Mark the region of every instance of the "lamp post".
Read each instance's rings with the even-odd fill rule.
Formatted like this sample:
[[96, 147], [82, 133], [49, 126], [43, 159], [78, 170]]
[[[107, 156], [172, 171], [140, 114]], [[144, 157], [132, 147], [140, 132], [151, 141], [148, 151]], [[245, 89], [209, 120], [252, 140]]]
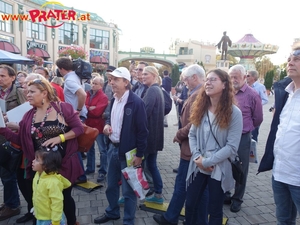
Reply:
[[[54, 44], [55, 34], [55, 29], [53, 28], [51, 28], [51, 37], [53, 41], [52, 45], [53, 47], [53, 63], [55, 60], [54, 58], [55, 54], [55, 48]], [[51, 21], [51, 25], [54, 26], [56, 25], [56, 21], [52, 16]]]
[[[70, 32], [71, 30], [70, 34], [71, 38], [70, 36], [71, 40], [71, 44], [73, 44], [74, 28], [73, 25], [74, 27], [74, 23], [72, 19], [71, 24], [71, 28]], [[71, 7], [72, 11], [74, 10], [73, 6], [72, 9]]]

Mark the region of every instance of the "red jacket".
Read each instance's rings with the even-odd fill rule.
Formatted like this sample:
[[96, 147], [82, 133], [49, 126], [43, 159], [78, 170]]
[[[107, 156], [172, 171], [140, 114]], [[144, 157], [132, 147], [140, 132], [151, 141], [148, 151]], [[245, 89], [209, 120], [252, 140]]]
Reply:
[[60, 100], [64, 102], [65, 101], [64, 96], [63, 88], [59, 85], [55, 83], [52, 82], [50, 83], [52, 87], [56, 90], [56, 93]]
[[[87, 119], [86, 118], [85, 124], [91, 127], [96, 128], [98, 129], [100, 134], [103, 134], [103, 129], [105, 124], [105, 120], [101, 117], [106, 108], [108, 104], [108, 99], [101, 89], [94, 95], [91, 95], [92, 91], [88, 91], [86, 100], [85, 104], [87, 109], [88, 109]], [[96, 106], [96, 108], [92, 110], [89, 109], [92, 106]]]

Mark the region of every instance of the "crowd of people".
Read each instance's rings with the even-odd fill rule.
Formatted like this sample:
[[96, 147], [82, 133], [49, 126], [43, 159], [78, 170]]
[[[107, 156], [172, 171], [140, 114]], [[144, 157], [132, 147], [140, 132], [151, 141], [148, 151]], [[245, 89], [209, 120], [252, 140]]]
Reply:
[[[0, 207], [0, 221], [20, 214], [20, 202], [19, 189], [27, 204], [27, 213], [17, 219], [16, 223], [24, 223], [31, 220], [38, 225], [59, 224], [78, 225], [76, 214], [76, 205], [71, 193], [74, 184], [87, 182], [87, 175], [96, 172], [95, 156], [95, 143], [100, 151], [100, 166], [98, 172], [97, 182], [107, 182], [105, 193], [107, 198], [108, 204], [103, 214], [94, 219], [94, 223], [100, 224], [121, 218], [120, 205], [124, 203], [123, 224], [131, 225], [135, 223], [137, 196], [120, 171], [127, 166], [125, 154], [136, 148], [136, 154], [131, 162], [133, 167], [142, 167], [151, 188], [144, 201], [156, 204], [163, 204], [163, 182], [157, 162], [158, 154], [165, 146], [164, 129], [168, 125], [163, 91], [167, 91], [174, 100], [178, 122], [178, 128], [173, 140], [180, 148], [180, 159], [172, 198], [165, 213], [153, 215], [153, 219], [160, 225], [178, 224], [181, 210], [185, 206], [185, 225], [221, 225], [223, 217], [223, 204], [230, 204], [230, 210], [234, 213], [241, 211], [244, 194], [246, 189], [251, 140], [257, 141], [259, 127], [263, 120], [262, 106], [268, 102], [265, 88], [258, 80], [258, 71], [248, 71], [240, 64], [232, 66], [228, 72], [220, 69], [214, 69], [206, 73], [201, 66], [194, 64], [183, 69], [174, 96], [171, 92], [172, 81], [169, 71], [164, 70], [162, 79], [156, 67], [150, 66], [145, 62], [131, 63], [130, 68], [109, 66], [104, 76], [94, 72], [89, 84], [82, 81], [72, 69], [72, 61], [67, 57], [61, 57], [55, 63], [61, 76], [50, 77], [47, 69], [43, 67], [35, 68], [34, 73], [18, 72], [8, 65], [0, 64], [0, 98], [6, 101], [6, 110], [8, 111], [26, 102], [32, 106], [19, 123], [9, 121], [4, 113], [6, 127], [0, 128], [0, 138], [1, 144], [7, 141], [21, 149], [23, 153], [22, 163], [16, 171], [8, 171], [0, 166], [0, 173], [3, 186], [3, 203]], [[300, 71], [300, 47], [293, 49], [287, 64], [287, 78], [274, 84], [275, 97], [274, 116], [264, 155], [260, 164], [259, 173], [273, 168], [272, 184], [278, 224], [295, 224], [297, 214], [300, 210], [300, 204], [297, 194], [300, 185], [299, 181], [297, 155], [297, 126], [298, 94]], [[82, 123], [98, 129], [99, 133], [94, 144], [88, 152], [85, 166], [76, 138], [84, 132]], [[234, 181], [230, 160], [234, 160], [237, 155], [242, 162], [243, 179], [240, 184]]]

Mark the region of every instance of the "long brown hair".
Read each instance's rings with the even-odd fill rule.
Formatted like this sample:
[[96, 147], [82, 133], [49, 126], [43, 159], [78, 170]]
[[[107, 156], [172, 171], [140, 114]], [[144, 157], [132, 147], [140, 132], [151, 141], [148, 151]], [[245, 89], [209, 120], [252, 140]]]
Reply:
[[[231, 120], [232, 112], [232, 105], [235, 104], [233, 86], [228, 73], [220, 69], [215, 69], [208, 72], [207, 74], [211, 73], [215, 73], [220, 79], [224, 83], [225, 87], [218, 103], [215, 114], [217, 123], [220, 128], [227, 128]], [[206, 94], [204, 86], [203, 86], [195, 100], [193, 104], [191, 109], [190, 122], [195, 125], [199, 126], [209, 107], [211, 106], [210, 97]]]

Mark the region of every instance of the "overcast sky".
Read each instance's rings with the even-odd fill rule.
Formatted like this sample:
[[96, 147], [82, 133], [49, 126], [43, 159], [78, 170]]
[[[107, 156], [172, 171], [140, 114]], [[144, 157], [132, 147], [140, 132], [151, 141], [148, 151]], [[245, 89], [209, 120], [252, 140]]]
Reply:
[[248, 33], [252, 33], [254, 37], [263, 43], [276, 45], [280, 46], [277, 54], [269, 55], [273, 63], [278, 64], [284, 63], [289, 54], [291, 47], [295, 38], [300, 38], [299, 12], [300, 8], [300, 0], [294, 1], [290, 0], [282, 1], [256, 0], [247, 1], [239, 0], [211, 0], [203, 1], [195, 0], [175, 1], [153, 0], [149, 1], [97, 0], [86, 0], [82, 1], [66, 0], [60, 0], [59, 2], [65, 5], [79, 9], [96, 13], [106, 21], [115, 23], [122, 31], [120, 38], [120, 50], [127, 51], [139, 51], [140, 47], [153, 47], [157, 53], [169, 52], [168, 48], [172, 40], [179, 38], [184, 41], [188, 41], [190, 39], [207, 42], [216, 43], [222, 38], [223, 31], [227, 31], [227, 35], [231, 38], [232, 42], [236, 42]]

